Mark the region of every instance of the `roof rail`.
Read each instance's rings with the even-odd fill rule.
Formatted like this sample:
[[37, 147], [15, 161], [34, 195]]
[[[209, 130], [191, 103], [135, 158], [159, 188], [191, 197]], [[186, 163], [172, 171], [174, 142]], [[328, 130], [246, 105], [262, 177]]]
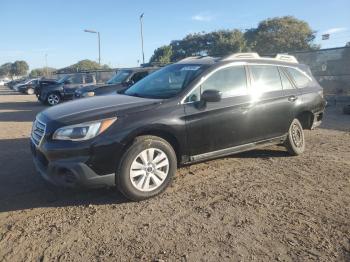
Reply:
[[258, 53], [252, 52], [250, 53], [237, 53], [229, 55], [221, 59], [221, 61], [225, 61], [237, 59], [257, 59], [261, 58]]
[[290, 55], [286, 54], [277, 54], [275, 57], [275, 59], [282, 61], [284, 61], [294, 63], [298, 63], [298, 61], [295, 56]]
[[191, 57], [187, 57], [180, 60], [177, 62], [181, 62], [191, 60], [203, 58], [203, 56], [189, 56]]

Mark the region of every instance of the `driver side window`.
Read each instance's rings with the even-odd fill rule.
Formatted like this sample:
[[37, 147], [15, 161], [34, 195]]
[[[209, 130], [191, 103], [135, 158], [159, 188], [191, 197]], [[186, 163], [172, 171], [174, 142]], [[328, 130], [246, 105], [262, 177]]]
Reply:
[[226, 68], [220, 69], [214, 73], [202, 83], [200, 87], [197, 88], [187, 97], [186, 102], [194, 102], [200, 100], [200, 94], [207, 90], [217, 90], [222, 92], [222, 98], [230, 97], [235, 96], [247, 94], [247, 81], [245, 67], [243, 66], [232, 66]]

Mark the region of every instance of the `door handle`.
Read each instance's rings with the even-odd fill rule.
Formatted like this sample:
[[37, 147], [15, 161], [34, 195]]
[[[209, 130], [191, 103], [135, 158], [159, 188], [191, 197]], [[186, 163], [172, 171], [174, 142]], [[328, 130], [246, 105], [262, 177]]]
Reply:
[[297, 100], [298, 98], [298, 97], [293, 95], [289, 97], [288, 96], [288, 101], [293, 102]]

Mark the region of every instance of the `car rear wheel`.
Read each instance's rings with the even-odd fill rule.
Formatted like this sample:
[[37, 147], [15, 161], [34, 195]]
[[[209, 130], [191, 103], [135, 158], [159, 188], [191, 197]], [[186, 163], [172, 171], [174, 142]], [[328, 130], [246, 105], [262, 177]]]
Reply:
[[291, 124], [289, 129], [287, 138], [285, 142], [285, 145], [289, 153], [294, 156], [299, 155], [303, 153], [305, 149], [305, 141], [303, 129], [301, 124], [299, 120], [298, 119], [294, 119]]
[[26, 92], [28, 95], [33, 95], [34, 93], [34, 89], [32, 88], [28, 88]]
[[121, 161], [119, 169], [116, 178], [117, 185], [120, 191], [129, 199], [134, 201], [138, 201], [146, 199], [162, 193], [167, 188], [176, 172], [177, 164], [176, 155], [172, 147], [168, 142], [161, 138], [153, 136], [141, 136], [136, 138], [134, 142], [125, 153]]
[[52, 106], [57, 104], [61, 102], [61, 98], [59, 94], [55, 93], [52, 93], [48, 95], [46, 101], [48, 105]]

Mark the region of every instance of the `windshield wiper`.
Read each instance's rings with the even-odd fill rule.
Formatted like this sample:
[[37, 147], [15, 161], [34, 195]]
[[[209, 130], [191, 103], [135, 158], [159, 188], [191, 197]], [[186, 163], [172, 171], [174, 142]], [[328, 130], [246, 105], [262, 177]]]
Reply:
[[[141, 97], [142, 99], [142, 96], [138, 93], [130, 93], [132, 94], [128, 94], [126, 95], [137, 97]], [[124, 92], [124, 94], [125, 94], [125, 93]]]

